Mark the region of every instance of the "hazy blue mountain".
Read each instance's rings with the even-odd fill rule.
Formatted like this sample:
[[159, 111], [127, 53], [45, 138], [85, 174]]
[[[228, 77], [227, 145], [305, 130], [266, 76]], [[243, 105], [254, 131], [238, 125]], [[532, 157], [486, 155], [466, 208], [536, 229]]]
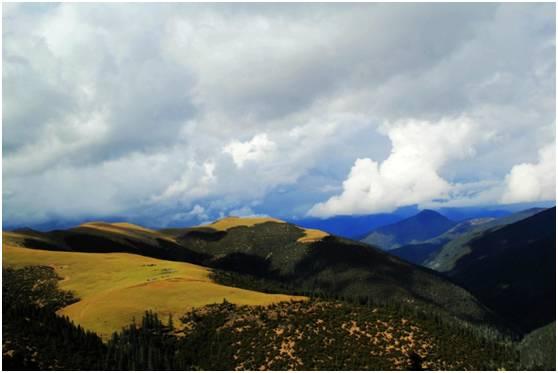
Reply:
[[459, 223], [449, 219], [437, 212], [432, 210], [424, 210], [413, 216], [393, 224], [380, 227], [371, 231], [362, 241], [366, 243], [380, 247], [386, 250], [391, 250], [409, 244], [422, 242], [437, 236], [445, 232]]
[[56, 230], [69, 229], [80, 225], [87, 222], [94, 221], [117, 222], [122, 221], [126, 221], [126, 218], [121, 216], [104, 216], [100, 218], [96, 216], [87, 216], [89, 217], [84, 217], [72, 219], [61, 219], [55, 218], [39, 223], [23, 225], [14, 225], [9, 222], [3, 221], [3, 230], [10, 231], [25, 229], [28, 229], [36, 231], [45, 232]]
[[425, 241], [413, 244], [405, 245], [391, 251], [391, 254], [415, 264], [426, 266], [436, 270], [448, 270], [458, 258], [469, 251], [464, 244], [468, 242], [473, 238], [488, 230], [493, 229], [522, 220], [544, 210], [544, 208], [531, 208], [526, 210], [514, 213], [500, 218], [486, 217], [472, 219], [461, 222], [440, 235]]
[[487, 224], [497, 219], [487, 217], [485, 218], [477, 218], [464, 221], [459, 223], [440, 235], [426, 241], [420, 243], [405, 245], [391, 251], [390, 253], [415, 264], [423, 265], [433, 259], [438, 254], [445, 244], [475, 229], [480, 226]]
[[495, 218], [499, 218], [503, 217], [533, 208], [550, 208], [555, 205], [555, 201], [536, 201], [538, 202], [519, 203], [499, 205], [474, 206], [460, 207], [445, 207], [437, 208], [436, 210], [451, 220], [458, 221], [463, 221], [478, 218], [490, 217]]
[[382, 214], [368, 215], [352, 216], [348, 215], [342, 216], [336, 216], [324, 219], [316, 218], [310, 218], [294, 220], [286, 220], [289, 222], [303, 227], [317, 229], [339, 236], [352, 239], [359, 239], [365, 236], [371, 229], [396, 222], [406, 217], [405, 215], [394, 213], [392, 214]]

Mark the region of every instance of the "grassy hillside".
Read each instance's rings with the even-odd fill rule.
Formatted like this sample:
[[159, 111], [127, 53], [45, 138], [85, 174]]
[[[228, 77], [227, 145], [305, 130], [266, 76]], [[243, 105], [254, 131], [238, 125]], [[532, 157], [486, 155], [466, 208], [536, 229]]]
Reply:
[[[195, 228], [206, 228], [218, 231], [227, 231], [232, 228], [243, 227], [253, 227], [265, 223], [273, 223], [286, 224], [286, 222], [275, 218], [267, 217], [225, 217], [227, 218], [220, 219], [210, 224], [197, 227]], [[296, 226], [298, 229], [302, 230], [303, 235], [296, 240], [297, 242], [304, 243], [309, 243], [318, 241], [330, 235], [323, 231], [316, 229], [309, 229]]]
[[186, 261], [191, 263], [200, 264], [205, 257], [177, 244], [172, 238], [153, 230], [125, 223], [90, 222], [67, 230], [56, 230], [49, 232], [40, 232], [27, 229], [6, 233], [12, 242], [24, 247], [48, 250], [99, 253], [124, 252], [168, 260]]
[[63, 279], [60, 283], [61, 289], [73, 291], [81, 300], [62, 309], [60, 313], [69, 317], [87, 329], [91, 329], [106, 338], [113, 332], [128, 324], [135, 317], [138, 321], [147, 309], [154, 310], [163, 316], [169, 314], [180, 315], [190, 308], [221, 301], [225, 298], [233, 303], [259, 305], [296, 298], [291, 296], [267, 294], [217, 284], [209, 278], [210, 271], [206, 268], [188, 263], [173, 262], [124, 253], [101, 253], [97, 254], [36, 250], [15, 246], [9, 235], [4, 235], [3, 254], [3, 266], [21, 267], [31, 265], [46, 265], [52, 267]]
[[547, 324], [555, 320], [556, 269], [555, 265], [556, 251], [556, 208], [551, 208], [520, 221], [486, 233], [468, 243], [470, 253], [461, 257], [447, 274], [474, 294], [486, 305], [496, 311], [522, 332], [527, 332]]

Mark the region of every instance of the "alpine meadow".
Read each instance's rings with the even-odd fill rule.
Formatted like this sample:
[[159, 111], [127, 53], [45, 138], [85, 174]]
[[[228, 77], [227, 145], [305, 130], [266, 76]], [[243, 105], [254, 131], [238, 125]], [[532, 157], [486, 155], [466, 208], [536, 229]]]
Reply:
[[276, 371], [507, 370], [556, 371], [556, 3], [2, 3], [2, 370], [75, 370]]

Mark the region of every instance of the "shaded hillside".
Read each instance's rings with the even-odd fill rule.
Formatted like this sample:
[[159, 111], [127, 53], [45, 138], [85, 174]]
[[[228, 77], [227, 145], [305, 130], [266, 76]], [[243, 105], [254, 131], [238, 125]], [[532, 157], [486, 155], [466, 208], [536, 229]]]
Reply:
[[432, 259], [439, 252], [443, 245], [437, 243], [433, 243], [425, 242], [427, 243], [422, 243], [410, 245], [406, 245], [389, 251], [391, 254], [409, 262], [418, 265], [422, 265]]
[[465, 254], [467, 250], [463, 245], [474, 237], [476, 237], [486, 231], [491, 230], [522, 220], [539, 212], [545, 210], [542, 208], [533, 208], [509, 215], [495, 219], [495, 218], [486, 217], [467, 220], [459, 223], [445, 232], [435, 237], [419, 243], [403, 246], [393, 250], [390, 253], [415, 264], [422, 265], [440, 271], [448, 270], [455, 262], [459, 257]]
[[420, 243], [402, 246], [390, 251], [391, 254], [415, 264], [422, 265], [432, 259], [438, 254], [445, 244], [452, 240], [476, 229], [481, 225], [486, 224], [495, 219], [487, 218], [479, 218], [465, 221], [459, 223], [440, 235]]
[[157, 231], [126, 223], [114, 223], [94, 222], [85, 224], [66, 230], [56, 230], [48, 232], [40, 232], [27, 229], [8, 232], [6, 237], [24, 247], [46, 250], [100, 253], [123, 252], [141, 255], [168, 260], [186, 261], [192, 263], [201, 263], [207, 256], [201, 255], [177, 244], [173, 239], [165, 236]]
[[545, 325], [555, 320], [555, 286], [556, 270], [555, 266], [556, 248], [556, 208], [551, 208], [520, 221], [486, 233], [466, 244], [471, 252], [458, 259], [453, 269], [446, 273], [452, 278], [476, 295], [482, 302], [494, 310], [522, 331], [526, 332]]
[[[292, 293], [296, 294], [317, 292], [355, 297], [372, 297], [393, 302], [413, 303], [420, 307], [431, 307], [444, 310], [463, 319], [481, 322], [492, 321], [492, 315], [466, 291], [431, 271], [413, 266], [377, 249], [364, 244], [331, 236], [325, 237], [287, 223], [270, 221], [250, 226], [229, 226], [228, 221], [225, 229], [216, 229], [209, 226], [155, 231], [134, 227], [110, 224], [93, 227], [86, 225], [66, 231], [56, 231], [40, 235], [40, 240], [29, 235], [17, 236], [28, 246], [42, 248], [67, 250], [93, 252], [124, 251], [164, 259], [188, 261], [210, 267], [255, 276], [263, 280], [271, 280], [281, 284]], [[220, 223], [213, 227], [224, 225]]]
[[370, 232], [362, 241], [369, 244], [379, 247], [385, 250], [391, 250], [408, 244], [422, 242], [437, 236], [447, 231], [456, 225], [457, 223], [432, 210], [424, 210], [416, 215], [393, 224], [378, 228]]
[[443, 272], [451, 270], [455, 265], [458, 259], [470, 252], [469, 243], [475, 239], [487, 233], [498, 229], [505, 226], [525, 219], [545, 210], [541, 208], [534, 208], [522, 211], [501, 218], [492, 220], [479, 225], [473, 226], [471, 230], [451, 239], [442, 246], [436, 255], [423, 262], [424, 265], [435, 270]]

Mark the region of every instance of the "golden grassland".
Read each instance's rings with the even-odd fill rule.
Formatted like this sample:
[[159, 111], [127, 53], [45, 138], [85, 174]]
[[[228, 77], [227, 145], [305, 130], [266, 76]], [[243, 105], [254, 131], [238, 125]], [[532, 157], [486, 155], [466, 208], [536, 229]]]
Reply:
[[163, 234], [157, 231], [132, 224], [123, 222], [121, 223], [89, 222], [80, 225], [79, 228], [87, 228], [97, 230], [103, 232], [120, 235], [142, 240], [158, 238], [170, 241], [174, 241], [174, 239]]
[[298, 242], [307, 243], [315, 242], [320, 240], [325, 237], [329, 236], [329, 234], [323, 231], [315, 229], [307, 229], [301, 228], [305, 231], [305, 236], [302, 237], [297, 240]]
[[[157, 231], [146, 228], [136, 225], [124, 222], [118, 223], [93, 222], [83, 223], [80, 227], [92, 229], [120, 235], [132, 237], [138, 239], [144, 239], [148, 237], [153, 238], [158, 238], [175, 241], [172, 237], [167, 236]], [[275, 218], [267, 217], [235, 217], [231, 216], [216, 221], [210, 224], [201, 226], [217, 230], [224, 231], [232, 228], [239, 227], [251, 227], [260, 224], [269, 222], [280, 223], [286, 223], [283, 221]], [[309, 243], [318, 241], [330, 234], [316, 229], [309, 229], [298, 227], [304, 231], [305, 235], [296, 241], [303, 243]]]
[[3, 233], [3, 266], [47, 265], [53, 267], [62, 279], [59, 284], [62, 289], [73, 291], [81, 300], [59, 311], [60, 314], [66, 315], [86, 329], [93, 330], [105, 339], [113, 332], [130, 323], [132, 319], [141, 320], [144, 311], [149, 309], [158, 313], [164, 321], [169, 314], [174, 315], [176, 325], [181, 326], [177, 319], [192, 308], [223, 301], [225, 297], [229, 302], [241, 305], [265, 305], [288, 300], [305, 298], [276, 294], [268, 294], [221, 285], [214, 282], [209, 278], [210, 270], [204, 267], [187, 263], [167, 261], [125, 253], [83, 253], [36, 250], [17, 246], [18, 242], [8, 233]]
[[[207, 225], [202, 226], [224, 231], [236, 227], [244, 226], [249, 227], [267, 222], [284, 223], [286, 222], [275, 218], [267, 217], [234, 217], [230, 216], [219, 220]], [[304, 231], [305, 235], [297, 240], [298, 242], [305, 243], [309, 243], [318, 241], [330, 235], [328, 233], [315, 229], [309, 229], [298, 227]]]
[[237, 217], [231, 216], [216, 221], [202, 227], [207, 227], [212, 228], [216, 230], [227, 230], [231, 228], [242, 226], [247, 227], [251, 227], [255, 225], [270, 222], [281, 223], [285, 223], [284, 221], [277, 219], [269, 217]]

